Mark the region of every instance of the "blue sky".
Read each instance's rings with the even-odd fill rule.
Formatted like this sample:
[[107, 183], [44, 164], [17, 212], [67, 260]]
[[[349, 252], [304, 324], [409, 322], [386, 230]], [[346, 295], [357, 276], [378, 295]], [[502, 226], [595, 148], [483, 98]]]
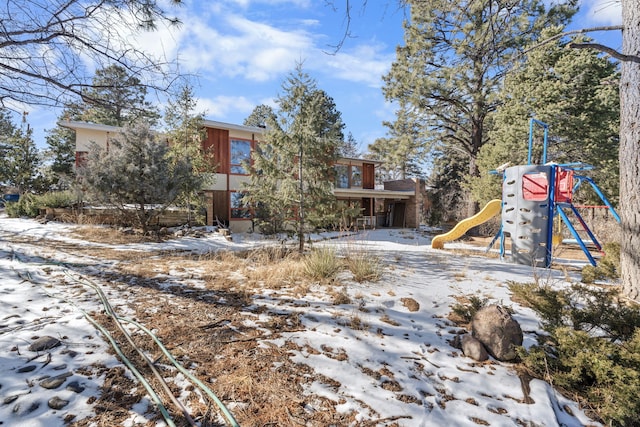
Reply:
[[[208, 119], [240, 124], [257, 104], [272, 104], [280, 92], [283, 80], [299, 61], [305, 69], [334, 100], [346, 126], [346, 132], [351, 132], [364, 150], [368, 144], [387, 133], [381, 121], [394, 119], [394, 107], [383, 100], [381, 76], [386, 73], [395, 57], [395, 47], [403, 42], [402, 22], [405, 12], [398, 8], [396, 0], [352, 1], [350, 37], [346, 38], [340, 50], [336, 52], [334, 46], [342, 41], [346, 28], [344, 6], [347, 0], [333, 0], [335, 9], [321, 0], [230, 0], [218, 2], [187, 0], [176, 12], [183, 23], [179, 28], [160, 28], [157, 32], [144, 34], [138, 37], [140, 45], [152, 52], [179, 59], [180, 71], [196, 76], [193, 82], [199, 108]], [[619, 24], [621, 20], [619, 2], [612, 0], [582, 0], [582, 9], [571, 28]], [[58, 112], [51, 109], [34, 109], [28, 113], [38, 147], [44, 147], [44, 130], [54, 128]], [[613, 37], [605, 33], [593, 33], [592, 37], [620, 49], [619, 33]]]

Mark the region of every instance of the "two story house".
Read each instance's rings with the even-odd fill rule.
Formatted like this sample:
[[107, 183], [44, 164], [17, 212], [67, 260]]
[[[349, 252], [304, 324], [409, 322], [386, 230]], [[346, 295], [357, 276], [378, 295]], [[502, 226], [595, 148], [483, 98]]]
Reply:
[[[245, 161], [250, 160], [252, 152], [262, 140], [264, 128], [232, 124], [209, 120], [205, 120], [206, 137], [202, 142], [202, 148], [213, 153], [216, 164], [215, 178], [209, 185], [202, 189], [206, 201], [207, 225], [226, 224], [233, 232], [244, 232], [250, 230], [252, 226], [251, 212], [241, 204], [243, 182], [249, 179], [248, 172], [243, 165]], [[333, 192], [338, 200], [343, 200], [361, 208], [361, 216], [356, 219], [356, 225], [362, 227], [372, 227], [388, 226], [417, 228], [428, 207], [428, 201], [423, 181], [412, 179], [385, 183], [383, 188], [375, 188], [375, 167], [381, 163], [375, 160], [342, 158], [336, 164], [336, 179]], [[75, 121], [62, 121], [60, 125], [74, 130], [76, 134], [76, 166], [80, 166], [85, 159], [92, 143], [108, 149], [110, 140], [122, 130], [118, 127]]]

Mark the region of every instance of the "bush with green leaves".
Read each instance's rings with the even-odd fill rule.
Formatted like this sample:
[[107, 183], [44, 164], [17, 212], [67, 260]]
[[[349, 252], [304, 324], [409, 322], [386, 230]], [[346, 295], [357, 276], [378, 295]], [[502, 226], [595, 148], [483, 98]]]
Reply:
[[26, 194], [22, 194], [17, 202], [9, 202], [5, 204], [5, 209], [7, 216], [14, 218], [23, 217], [31, 217], [33, 218], [39, 215], [39, 210], [36, 196], [28, 193], [24, 193]]
[[64, 208], [73, 206], [78, 200], [76, 195], [70, 191], [59, 191], [55, 192], [48, 192], [41, 195], [36, 195], [28, 193], [23, 194], [17, 202], [6, 203], [6, 212], [9, 217], [22, 217], [24, 216], [34, 218], [40, 214], [40, 210], [44, 208]]
[[616, 242], [608, 242], [603, 247], [604, 257], [600, 260], [596, 266], [586, 265], [582, 270], [582, 282], [588, 284], [609, 279], [616, 279], [620, 277], [620, 244]]
[[38, 202], [42, 208], [67, 208], [71, 207], [76, 204], [79, 200], [78, 196], [74, 192], [70, 191], [57, 191], [55, 192], [48, 192], [38, 196], [37, 197]]
[[630, 306], [620, 299], [617, 289], [606, 289], [575, 284], [566, 289], [552, 289], [549, 285], [509, 283], [509, 287], [517, 300], [535, 310], [541, 316], [543, 328], [546, 334], [540, 336], [538, 345], [531, 346], [528, 350], [521, 348], [519, 354], [524, 365], [532, 375], [550, 382], [560, 389], [584, 400], [604, 424], [612, 426], [640, 426], [640, 310], [635, 306]]

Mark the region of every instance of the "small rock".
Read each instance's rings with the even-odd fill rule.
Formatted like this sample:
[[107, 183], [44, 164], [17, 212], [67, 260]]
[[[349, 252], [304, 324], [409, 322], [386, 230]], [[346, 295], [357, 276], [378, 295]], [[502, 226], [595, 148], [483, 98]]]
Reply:
[[48, 405], [51, 409], [58, 410], [63, 408], [69, 404], [69, 401], [67, 400], [62, 399], [57, 396], [52, 397], [54, 398], [49, 399], [48, 404]]
[[38, 352], [47, 350], [61, 345], [61, 342], [57, 339], [53, 337], [49, 336], [44, 336], [37, 339], [27, 348], [31, 351]]
[[31, 372], [35, 370], [37, 366], [33, 365], [26, 365], [28, 366], [24, 366], [18, 369], [17, 370], [18, 373], [22, 373]]
[[76, 393], [80, 393], [84, 391], [85, 389], [85, 387], [81, 385], [80, 385], [78, 381], [71, 381], [66, 387], [66, 389], [72, 391]]
[[13, 402], [18, 399], [19, 395], [14, 395], [6, 397], [3, 401], [4, 404], [9, 404]]
[[465, 356], [469, 357], [477, 361], [484, 361], [488, 359], [488, 354], [486, 349], [482, 343], [478, 340], [469, 334], [465, 334], [461, 339], [461, 348]]
[[72, 373], [68, 372], [66, 373], [58, 376], [52, 377], [45, 379], [40, 382], [40, 386], [47, 389], [55, 389], [57, 388], [65, 382], [66, 378], [72, 375]]

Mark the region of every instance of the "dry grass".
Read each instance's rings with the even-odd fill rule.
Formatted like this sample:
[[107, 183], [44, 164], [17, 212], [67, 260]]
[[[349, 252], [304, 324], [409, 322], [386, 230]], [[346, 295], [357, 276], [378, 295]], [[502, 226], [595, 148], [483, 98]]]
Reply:
[[[108, 276], [108, 282], [113, 286], [127, 286], [133, 291], [138, 287], [145, 287], [144, 292], [132, 292], [129, 301], [129, 308], [137, 320], [153, 327], [161, 341], [167, 344], [174, 357], [191, 368], [195, 375], [212, 388], [222, 401], [235, 403], [233, 412], [240, 425], [253, 426], [278, 425], [305, 425], [317, 427], [329, 425], [353, 425], [355, 415], [336, 410], [337, 402], [316, 396], [311, 399], [305, 397], [301, 386], [310, 381], [325, 381], [331, 388], [332, 380], [328, 378], [319, 378], [310, 367], [292, 363], [287, 353], [297, 348], [290, 342], [279, 348], [261, 340], [267, 337], [276, 338], [280, 333], [294, 331], [301, 327], [300, 313], [268, 313], [258, 327], [254, 326], [255, 320], [248, 309], [253, 303], [253, 286], [262, 286], [265, 275], [272, 274], [266, 269], [256, 268], [255, 261], [257, 254], [239, 254], [216, 254], [200, 261], [186, 257], [166, 258], [144, 267], [128, 264], [120, 270], [120, 275]], [[177, 268], [179, 265], [186, 271], [206, 271], [209, 276], [206, 288], [200, 291], [183, 283], [170, 286], [143, 275], [153, 276], [158, 269]], [[96, 425], [121, 425], [132, 405], [124, 401], [118, 406], [109, 401], [110, 409], [91, 418]], [[109, 388], [116, 390], [127, 389], [122, 398], [134, 403], [144, 396], [144, 389], [131, 387], [124, 374], [109, 381]], [[193, 394], [189, 398], [195, 416], [206, 417], [207, 406]], [[298, 271], [302, 270], [301, 261], [284, 256], [273, 264], [298, 265]], [[157, 356], [149, 340], [143, 339], [139, 344], [143, 349]], [[348, 322], [355, 329], [364, 328], [363, 322], [356, 316]], [[256, 276], [246, 281], [236, 280], [238, 273]], [[347, 356], [337, 349], [332, 357], [339, 359]], [[108, 399], [109, 393], [105, 388], [104, 394]], [[304, 408], [315, 408], [310, 412]]]
[[[287, 342], [281, 347], [269, 344], [265, 339], [276, 339], [283, 333], [299, 330], [302, 326], [301, 314], [294, 310], [276, 313], [263, 306], [257, 306], [255, 297], [268, 289], [273, 297], [290, 300], [292, 295], [304, 295], [320, 282], [328, 292], [334, 304], [357, 304], [340, 320], [340, 324], [356, 331], [367, 331], [370, 326], [362, 316], [367, 311], [360, 293], [354, 303], [346, 287], [334, 278], [330, 281], [316, 279], [309, 276], [306, 264], [307, 258], [279, 247], [242, 252], [222, 252], [203, 254], [122, 251], [81, 247], [70, 244], [63, 249], [70, 253], [100, 258], [106, 262], [119, 259], [116, 269], [96, 272], [95, 280], [126, 293], [128, 307], [118, 307], [128, 311], [127, 315], [153, 328], [159, 338], [177, 359], [190, 369], [200, 380], [209, 385], [223, 402], [233, 405], [233, 414], [242, 426], [272, 426], [306, 425], [312, 427], [332, 425], [358, 425], [357, 414], [335, 410], [340, 403], [318, 396], [308, 396], [303, 393], [303, 385], [311, 381], [318, 381], [329, 387], [340, 387], [334, 380], [316, 374], [309, 366], [292, 363], [288, 353], [298, 349], [294, 343]], [[132, 405], [144, 397], [144, 389], [131, 386], [128, 376], [114, 373], [106, 384], [100, 404], [104, 410], [89, 419], [77, 422], [75, 426], [104, 425], [122, 425], [128, 416]], [[138, 243], [141, 236], [124, 235], [109, 228], [82, 229], [78, 233], [83, 239], [105, 243]], [[210, 406], [193, 391], [186, 391], [190, 406], [203, 425], [215, 425], [216, 415], [209, 412]], [[162, 365], [165, 361], [148, 339], [143, 338], [139, 345]], [[326, 348], [327, 355], [338, 360], [345, 360], [349, 357], [343, 350]], [[110, 390], [121, 393], [120, 402], [110, 398], [115, 395]], [[343, 267], [342, 260], [333, 254], [333, 258]]]
[[134, 233], [126, 233], [114, 227], [108, 226], [85, 225], [81, 227], [76, 228], [72, 234], [72, 236], [89, 242], [111, 244], [127, 244], [157, 241], [157, 239], [152, 237]]
[[346, 287], [342, 287], [339, 291], [335, 292], [332, 292], [332, 303], [335, 305], [343, 305], [350, 304], [352, 300], [348, 294]]
[[304, 268], [306, 275], [312, 279], [325, 281], [334, 279], [343, 266], [334, 249], [326, 247], [320, 247], [312, 250], [304, 259]]
[[386, 314], [384, 314], [380, 319], [381, 321], [389, 324], [393, 326], [399, 326], [402, 325], [398, 322], [392, 319]]

